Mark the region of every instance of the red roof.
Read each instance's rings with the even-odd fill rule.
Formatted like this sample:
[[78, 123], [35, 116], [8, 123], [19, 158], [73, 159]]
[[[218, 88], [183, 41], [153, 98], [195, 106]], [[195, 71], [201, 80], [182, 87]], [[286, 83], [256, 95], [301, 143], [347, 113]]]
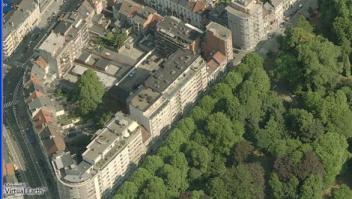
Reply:
[[30, 101], [39, 97], [40, 97], [44, 95], [42, 92], [35, 90], [37, 91], [35, 91], [29, 96], [27, 100]]
[[220, 52], [218, 51], [212, 56], [212, 60], [213, 59], [219, 64], [223, 63], [226, 59], [226, 56]]
[[219, 65], [214, 59], [211, 59], [210, 62], [209, 60], [207, 64], [210, 70], [211, 71], [215, 71], [216, 69]]
[[33, 120], [37, 129], [41, 129], [44, 125], [45, 124], [49, 124], [55, 122], [55, 118], [54, 113], [49, 109], [47, 108], [43, 108], [34, 116]]
[[44, 69], [48, 67], [48, 63], [47, 62], [43, 57], [39, 56], [40, 57], [36, 57], [38, 58], [33, 62], [36, 63], [39, 67]]
[[46, 149], [48, 154], [51, 155], [57, 152], [58, 151], [64, 151], [66, 148], [65, 142], [61, 134], [60, 129], [61, 128], [55, 125], [46, 125], [48, 126], [44, 129], [42, 135], [41, 133], [41, 138]]
[[12, 163], [3, 163], [3, 176], [10, 176], [14, 175], [14, 167]]
[[41, 80], [35, 75], [31, 75], [30, 81], [34, 84], [41, 84]]
[[202, 0], [198, 0], [195, 2], [189, 1], [189, 5], [192, 11], [198, 13], [196, 12], [201, 12], [205, 10], [206, 9], [206, 5]]

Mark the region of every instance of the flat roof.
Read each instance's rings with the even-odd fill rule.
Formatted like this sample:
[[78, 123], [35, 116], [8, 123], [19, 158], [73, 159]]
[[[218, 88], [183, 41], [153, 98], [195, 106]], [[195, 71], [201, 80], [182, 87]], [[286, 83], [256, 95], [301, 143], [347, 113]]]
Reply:
[[220, 37], [225, 39], [226, 38], [230, 37], [232, 34], [232, 32], [227, 28], [226, 27], [219, 24], [215, 22], [210, 22], [206, 27], [206, 29], [212, 32], [213, 32]]
[[140, 110], [144, 111], [150, 107], [150, 105], [154, 103], [161, 95], [161, 93], [154, 91], [150, 88], [146, 88], [144, 87], [137, 92], [136, 92], [135, 96], [131, 99], [130, 104], [131, 105], [136, 108]]
[[56, 56], [59, 52], [60, 50], [64, 48], [65, 44], [65, 37], [57, 33], [53, 32], [51, 32], [47, 38], [45, 40], [40, 46], [39, 49], [45, 51], [49, 53], [53, 56]]
[[31, 0], [22, 0], [19, 4], [17, 9], [14, 12], [9, 18], [4, 25], [3, 32], [3, 37], [6, 38], [10, 33], [18, 28], [28, 17], [37, 7], [38, 9], [38, 4]]
[[119, 112], [115, 114], [115, 116], [106, 126], [106, 127], [97, 131], [97, 136], [92, 142], [88, 144], [87, 149], [82, 155], [83, 159], [88, 162], [97, 166], [103, 166], [104, 164], [97, 165], [98, 162], [105, 161], [109, 159], [108, 155], [111, 150], [116, 146], [121, 147], [127, 144], [126, 140], [138, 129], [139, 125], [134, 121], [121, 112]]
[[191, 25], [185, 23], [181, 20], [173, 16], [167, 16], [157, 24], [157, 28], [158, 32], [165, 34], [172, 38], [180, 38], [185, 41], [190, 43], [191, 42], [195, 40], [201, 36], [201, 33], [194, 27], [193, 29]]
[[152, 89], [153, 90], [161, 93], [171, 84], [196, 60], [199, 55], [195, 55], [190, 51], [186, 50], [178, 49], [175, 53], [171, 54], [163, 63], [161, 68], [155, 72], [146, 80], [145, 85], [147, 87]]

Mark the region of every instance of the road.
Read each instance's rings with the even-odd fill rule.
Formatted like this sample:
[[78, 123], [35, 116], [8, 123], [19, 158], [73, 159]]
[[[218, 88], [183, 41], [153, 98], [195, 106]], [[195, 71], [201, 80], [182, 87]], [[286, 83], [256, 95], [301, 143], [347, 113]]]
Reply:
[[48, 191], [42, 196], [27, 196], [26, 198], [44, 199], [58, 198], [56, 183], [50, 165], [46, 164], [46, 158], [39, 144], [36, 140], [30, 141], [29, 137], [34, 137], [35, 133], [33, 130], [31, 120], [27, 113], [27, 108], [24, 101], [23, 90], [23, 77], [25, 73], [30, 65], [30, 60], [35, 51], [34, 47], [38, 45], [56, 23], [57, 16], [63, 13], [70, 12], [77, 8], [81, 0], [72, 0], [65, 3], [61, 0], [56, 0], [49, 6], [43, 14], [38, 24], [24, 39], [11, 57], [4, 61], [9, 67], [3, 81], [4, 89], [4, 103], [7, 107], [4, 107], [4, 121], [9, 130], [7, 136], [11, 136], [12, 139], [18, 146], [9, 148], [13, 154], [16, 163], [20, 165], [22, 172], [20, 172], [20, 182], [25, 182], [28, 186], [35, 187], [47, 187]]

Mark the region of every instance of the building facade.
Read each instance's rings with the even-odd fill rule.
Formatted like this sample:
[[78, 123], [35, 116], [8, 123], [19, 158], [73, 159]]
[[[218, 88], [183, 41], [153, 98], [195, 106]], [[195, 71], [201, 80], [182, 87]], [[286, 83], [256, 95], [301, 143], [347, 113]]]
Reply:
[[159, 53], [166, 56], [170, 55], [175, 52], [180, 48], [183, 49], [188, 50], [195, 54], [200, 52], [200, 38], [203, 33], [202, 31], [191, 25], [185, 23], [179, 19], [175, 17], [171, 16], [167, 16], [157, 23], [156, 28], [156, 46]]
[[76, 163], [74, 158], [68, 152], [64, 153], [58, 154], [51, 160], [58, 179], [58, 187], [60, 198], [75, 198], [98, 199], [108, 196], [122, 181], [127, 173], [133, 169], [146, 151], [145, 140], [143, 136], [143, 130], [137, 123], [119, 111], [112, 120], [102, 129], [96, 132], [97, 137], [89, 143], [86, 150], [82, 155], [82, 162]]
[[189, 23], [201, 29], [204, 25], [203, 16], [202, 17], [203, 12], [207, 9], [207, 5], [204, 1], [200, 0], [145, 0], [144, 2], [155, 9], [163, 15], [170, 15], [175, 16], [181, 19], [187, 23]]
[[264, 24], [263, 15], [263, 6], [261, 2], [256, 0], [236, 0], [226, 7], [228, 18], [228, 25], [232, 33], [233, 42], [233, 46], [240, 49], [245, 50], [250, 50], [254, 49], [258, 42], [262, 40], [265, 36]]
[[129, 106], [130, 116], [135, 120], [146, 128], [146, 130], [150, 132], [152, 137], [156, 137], [169, 128], [173, 121], [175, 121], [197, 98], [199, 94], [207, 88], [208, 81], [206, 64], [200, 55], [194, 55], [189, 51], [179, 50], [173, 54], [166, 60], [161, 68], [145, 81], [144, 87], [140, 90], [131, 98]]
[[46, 39], [40, 46], [38, 50], [40, 55], [46, 60], [48, 61], [49, 65], [54, 65], [56, 69], [57, 77], [61, 78], [73, 65], [74, 60], [79, 56], [83, 48], [87, 45], [89, 38], [89, 33], [88, 29], [91, 25], [92, 16], [94, 15], [94, 11], [90, 4], [86, 2], [79, 7], [77, 11], [70, 13], [66, 14], [56, 26]]
[[24, 38], [38, 23], [39, 19], [41, 15], [39, 5], [33, 1], [27, 1], [23, 0], [18, 6], [17, 10], [8, 19], [4, 19], [5, 21], [3, 32], [3, 52], [4, 58], [10, 57]]
[[233, 59], [233, 46], [232, 35], [231, 31], [227, 28], [215, 22], [210, 22], [206, 27], [206, 33], [205, 40], [203, 48], [203, 51], [204, 57], [208, 58], [212, 57], [215, 53], [219, 51], [221, 53], [226, 56], [226, 60], [229, 61]]

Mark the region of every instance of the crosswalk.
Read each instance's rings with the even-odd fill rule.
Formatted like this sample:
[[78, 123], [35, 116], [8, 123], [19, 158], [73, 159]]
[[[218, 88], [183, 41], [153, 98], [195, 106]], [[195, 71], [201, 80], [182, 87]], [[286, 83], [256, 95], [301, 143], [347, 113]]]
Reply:
[[4, 104], [4, 108], [8, 108], [12, 106], [17, 104], [19, 102], [17, 101], [11, 101], [9, 102], [8, 102]]

